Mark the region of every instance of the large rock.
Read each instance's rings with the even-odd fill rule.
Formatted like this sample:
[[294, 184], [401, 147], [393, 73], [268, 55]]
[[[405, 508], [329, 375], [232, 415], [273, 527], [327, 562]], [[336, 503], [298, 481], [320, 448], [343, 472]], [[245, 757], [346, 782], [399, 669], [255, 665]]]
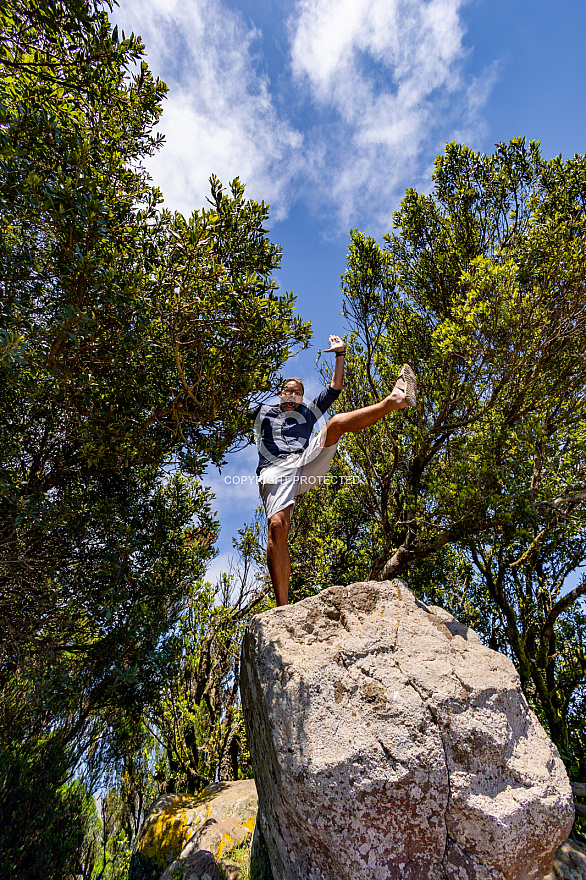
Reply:
[[568, 836], [574, 817], [572, 793], [560, 756], [526, 703], [515, 668], [507, 658], [483, 646], [476, 634], [439, 608], [427, 609], [400, 580], [332, 588], [292, 606], [271, 610], [251, 620], [243, 645], [241, 689], [260, 806], [259, 820], [276, 880], [518, 880], [542, 877], [549, 871], [556, 848]]
[[251, 827], [254, 820], [250, 819], [246, 826], [233, 819], [217, 819], [210, 817], [192, 836], [175, 861], [167, 868], [160, 880], [175, 880], [179, 876], [183, 880], [196, 880], [203, 879], [205, 873], [210, 873], [210, 859], [216, 867], [215, 874], [210, 874], [211, 880], [223, 880], [216, 860], [225, 868], [223, 858], [235, 847], [251, 838]]
[[[189, 873], [194, 877], [202, 876], [200, 869], [208, 873], [209, 865], [243, 840], [251, 836], [255, 824], [258, 801], [254, 779], [234, 782], [223, 782], [210, 785], [198, 796], [168, 794], [159, 797], [145, 819], [132, 852], [129, 880], [158, 880], [165, 871], [165, 876], [181, 876], [187, 880]], [[207, 852], [201, 857], [198, 852]]]

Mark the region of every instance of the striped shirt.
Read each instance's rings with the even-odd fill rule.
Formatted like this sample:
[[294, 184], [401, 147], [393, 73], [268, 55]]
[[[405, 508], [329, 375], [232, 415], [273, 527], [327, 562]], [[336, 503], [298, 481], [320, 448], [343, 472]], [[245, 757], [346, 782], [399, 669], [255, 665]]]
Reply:
[[255, 421], [255, 431], [259, 453], [259, 462], [256, 473], [259, 474], [261, 470], [277, 459], [282, 459], [294, 453], [300, 454], [307, 445], [315, 425], [338, 397], [341, 392], [329, 386], [319, 393], [313, 401], [304, 401], [293, 410], [289, 411], [282, 410], [279, 404], [273, 406], [261, 404], [250, 412]]

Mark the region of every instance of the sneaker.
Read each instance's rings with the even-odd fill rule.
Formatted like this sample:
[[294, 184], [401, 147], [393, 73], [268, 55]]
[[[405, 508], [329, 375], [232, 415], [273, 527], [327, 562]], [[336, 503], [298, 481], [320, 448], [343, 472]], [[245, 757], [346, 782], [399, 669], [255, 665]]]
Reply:
[[404, 364], [397, 380], [397, 384], [402, 378], [404, 386], [404, 392], [405, 398], [409, 406], [414, 407], [416, 406], [416, 402], [417, 382], [415, 374], [413, 370], [409, 364]]

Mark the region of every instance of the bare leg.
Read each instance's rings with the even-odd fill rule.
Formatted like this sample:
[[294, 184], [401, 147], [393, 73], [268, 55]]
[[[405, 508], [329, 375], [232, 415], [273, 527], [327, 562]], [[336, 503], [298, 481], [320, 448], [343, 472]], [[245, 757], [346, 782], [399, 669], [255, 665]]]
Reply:
[[335, 415], [322, 429], [322, 437], [323, 445], [327, 447], [335, 444], [343, 434], [356, 432], [368, 427], [393, 411], [403, 409], [408, 405], [400, 380], [389, 396], [379, 403], [349, 412]]
[[278, 606], [288, 605], [288, 589], [291, 566], [287, 540], [289, 532], [291, 515], [293, 505], [290, 506], [272, 516], [269, 521], [268, 530], [267, 553], [267, 562]]

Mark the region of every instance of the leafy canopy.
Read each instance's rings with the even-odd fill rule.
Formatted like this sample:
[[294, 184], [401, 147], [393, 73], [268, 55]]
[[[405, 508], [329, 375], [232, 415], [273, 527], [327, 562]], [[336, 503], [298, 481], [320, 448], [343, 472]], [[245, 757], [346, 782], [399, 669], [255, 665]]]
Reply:
[[166, 210], [143, 165], [162, 142], [155, 129], [167, 87], [149, 72], [140, 39], [112, 30], [104, 4], [90, 0], [11, 0], [0, 9], [0, 571], [0, 620], [1, 742], [6, 749], [31, 748], [49, 727], [66, 755], [64, 774], [90, 749], [97, 763], [108, 742], [104, 732], [122, 729], [151, 697], [176, 621], [183, 612], [211, 554], [217, 530], [206, 493], [195, 479], [210, 461], [217, 462], [249, 432], [247, 409], [256, 394], [269, 389], [292, 346], [307, 345], [311, 329], [294, 314], [294, 296], [278, 293], [273, 277], [281, 253], [267, 233], [268, 205], [244, 198], [244, 186], [236, 179], [227, 190], [212, 176], [209, 204], [188, 217]]

